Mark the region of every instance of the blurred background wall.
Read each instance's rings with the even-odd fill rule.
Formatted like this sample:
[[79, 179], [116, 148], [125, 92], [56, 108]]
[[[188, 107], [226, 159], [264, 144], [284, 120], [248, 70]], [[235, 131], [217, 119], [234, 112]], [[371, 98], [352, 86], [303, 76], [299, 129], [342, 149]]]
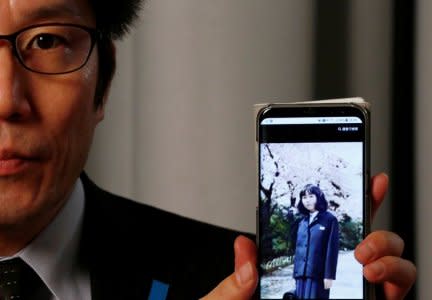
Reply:
[[150, 0], [145, 7], [138, 27], [128, 39], [119, 44], [119, 68], [107, 109], [106, 119], [98, 130], [88, 171], [102, 186], [144, 202], [207, 222], [251, 232], [255, 230], [255, 208], [257, 203], [255, 175], [253, 104], [264, 101], [312, 99], [313, 81], [314, 1], [296, 1], [276, 0], [271, 3], [259, 0], [216, 1], [190, 0]]
[[[270, 1], [252, 0], [148, 0], [136, 28], [129, 37], [117, 43], [118, 57], [118, 71], [112, 86], [104, 122], [99, 126], [86, 170], [99, 185], [115, 193], [183, 215], [222, 226], [255, 233], [255, 208], [257, 203], [255, 169], [253, 104], [266, 101], [290, 101], [360, 96], [372, 103], [372, 175], [382, 170], [390, 175], [391, 186], [389, 194], [374, 223], [374, 229], [392, 229], [407, 238], [407, 257], [414, 260], [414, 198], [413, 188], [414, 170], [408, 167], [414, 161], [409, 152], [394, 152], [402, 146], [414, 151], [410, 130], [413, 120], [409, 110], [414, 108], [410, 82], [394, 75], [403, 73], [412, 81], [413, 75], [409, 63], [413, 57], [398, 48], [413, 50], [413, 28], [408, 26], [400, 34], [400, 24], [411, 25], [415, 1], [389, 0], [274, 0]], [[427, 99], [431, 92], [426, 81], [419, 80], [421, 99]], [[418, 159], [428, 154], [428, 139], [421, 138]], [[427, 21], [427, 12], [419, 11], [424, 36], [431, 21]], [[419, 56], [427, 58], [432, 46], [427, 38]], [[399, 130], [404, 124], [399, 115], [405, 110], [409, 117], [403, 135]], [[425, 78], [432, 70], [423, 62]], [[419, 200], [427, 196], [427, 191], [419, 189]], [[430, 106], [420, 110], [426, 120]], [[405, 212], [405, 224], [395, 217]], [[425, 8], [432, 5], [425, 0], [418, 0]], [[405, 46], [401, 46], [405, 34], [409, 35]], [[432, 176], [425, 167], [425, 178]], [[418, 207], [426, 213], [428, 207]], [[418, 299], [430, 299], [431, 294]], [[424, 166], [426, 158], [420, 162]]]

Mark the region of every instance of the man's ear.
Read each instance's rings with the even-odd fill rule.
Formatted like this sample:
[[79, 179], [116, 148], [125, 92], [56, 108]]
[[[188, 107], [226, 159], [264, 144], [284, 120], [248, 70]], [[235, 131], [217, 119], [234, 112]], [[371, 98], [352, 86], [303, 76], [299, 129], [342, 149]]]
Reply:
[[101, 106], [105, 106], [106, 102], [107, 102], [112, 82], [115, 73], [116, 67], [116, 48], [114, 42], [111, 40], [109, 44], [110, 50], [110, 57], [111, 55], [110, 61], [112, 68], [110, 71], [110, 76], [106, 80], [103, 94]]
[[98, 70], [98, 80], [95, 93], [95, 109], [103, 109], [107, 101], [109, 94], [109, 92], [116, 67], [116, 49], [114, 43], [111, 39], [103, 39], [98, 42], [99, 65]]
[[100, 104], [95, 107], [95, 116], [96, 124], [100, 122], [104, 119], [105, 113], [105, 105], [106, 101], [107, 100], [103, 99]]

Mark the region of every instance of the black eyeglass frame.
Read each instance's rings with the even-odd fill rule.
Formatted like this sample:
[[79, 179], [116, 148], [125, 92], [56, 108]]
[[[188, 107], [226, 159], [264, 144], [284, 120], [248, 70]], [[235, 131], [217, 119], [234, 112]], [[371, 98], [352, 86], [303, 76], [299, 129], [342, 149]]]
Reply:
[[[9, 41], [12, 46], [12, 50], [14, 55], [18, 60], [23, 67], [28, 70], [32, 72], [47, 75], [58, 75], [70, 73], [74, 72], [80, 69], [86, 65], [93, 51], [95, 44], [103, 39], [103, 34], [98, 29], [89, 27], [83, 25], [71, 23], [44, 23], [40, 24], [37, 24], [25, 27], [14, 33], [7, 35], [0, 35], [0, 40], [5, 40]], [[60, 26], [80, 28], [88, 33], [91, 39], [90, 43], [90, 47], [86, 58], [82, 64], [74, 69], [63, 72], [44, 72], [38, 71], [28, 67], [24, 62], [17, 48], [17, 37], [22, 33], [30, 29], [47, 27], [51, 26]]]

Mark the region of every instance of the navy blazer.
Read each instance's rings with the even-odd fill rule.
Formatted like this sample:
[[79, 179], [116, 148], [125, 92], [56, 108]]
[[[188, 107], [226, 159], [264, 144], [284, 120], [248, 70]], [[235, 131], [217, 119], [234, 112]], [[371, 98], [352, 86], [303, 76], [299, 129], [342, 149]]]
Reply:
[[309, 226], [309, 216], [303, 218], [298, 225], [296, 244], [296, 248], [294, 260], [294, 278], [305, 277], [320, 279], [325, 278], [332, 279], [336, 279], [336, 271], [339, 248], [339, 227], [337, 219], [334, 215], [327, 211], [322, 211], [317, 215]]
[[117, 300], [121, 299], [134, 300], [148, 299], [152, 289], [158, 288], [168, 292], [165, 299], [197, 299], [205, 295], [234, 270], [233, 240], [241, 233], [235, 231], [207, 224], [113, 195], [97, 187], [86, 175], [82, 173], [81, 177], [86, 197], [82, 240], [80, 247], [80, 264], [90, 272], [92, 300]]

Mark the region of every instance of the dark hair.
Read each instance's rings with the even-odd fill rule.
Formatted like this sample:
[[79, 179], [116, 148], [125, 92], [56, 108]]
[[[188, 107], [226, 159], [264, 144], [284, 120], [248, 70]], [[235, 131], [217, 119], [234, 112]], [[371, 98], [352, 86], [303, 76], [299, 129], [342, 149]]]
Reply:
[[307, 194], [314, 194], [316, 197], [317, 201], [315, 205], [316, 210], [321, 211], [319, 212], [326, 211], [328, 207], [328, 203], [326, 199], [324, 194], [319, 187], [311, 184], [307, 184], [300, 192], [299, 196], [300, 200], [297, 207], [300, 213], [301, 213], [308, 216], [309, 212], [304, 206], [302, 202], [302, 198]]
[[112, 40], [122, 38], [127, 33], [128, 33], [131, 27], [138, 17], [138, 13], [144, 0], [88, 0], [95, 16], [97, 29], [103, 33], [103, 35]]
[[119, 39], [126, 35], [138, 17], [138, 13], [144, 0], [88, 0], [91, 6], [96, 19], [96, 28], [100, 31], [101, 36], [98, 42], [99, 69], [98, 76], [98, 80], [95, 93], [95, 107], [103, 106], [103, 99], [107, 89], [113, 77], [116, 68], [115, 61], [116, 63], [113, 45], [113, 40]]

